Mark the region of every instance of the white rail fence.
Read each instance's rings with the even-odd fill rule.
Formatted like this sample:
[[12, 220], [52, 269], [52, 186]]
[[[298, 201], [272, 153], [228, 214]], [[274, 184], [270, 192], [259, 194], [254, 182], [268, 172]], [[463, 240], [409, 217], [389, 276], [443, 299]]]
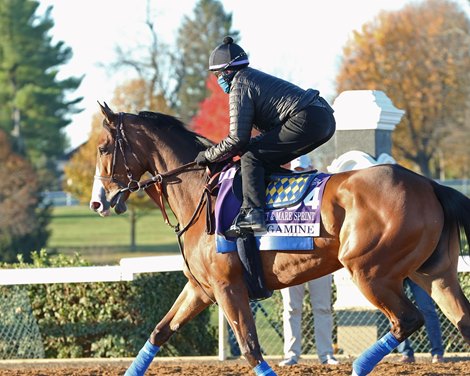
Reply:
[[38, 268], [6, 269], [0, 269], [0, 285], [18, 285], [37, 284], [60, 283], [108, 282], [132, 281], [135, 275], [142, 273], [151, 273], [162, 272], [181, 271], [183, 266], [183, 260], [181, 255], [172, 255], [168, 256], [156, 256], [150, 257], [128, 258], [121, 259], [120, 264], [115, 266], [94, 266], [72, 267]]
[[[131, 281], [140, 273], [152, 273], [181, 271], [184, 261], [180, 255], [171, 255], [163, 256], [128, 258], [121, 259], [119, 265], [113, 266], [99, 266], [77, 267], [6, 269], [0, 269], [0, 285], [16, 285], [66, 283], [105, 282]], [[342, 269], [334, 273], [334, 279], [336, 287], [336, 300], [334, 304], [335, 311], [340, 312], [350, 311], [358, 313], [363, 316], [377, 310], [363, 296], [352, 282], [346, 270]], [[227, 325], [222, 311], [219, 308], [218, 317], [218, 356], [219, 360], [225, 360], [229, 354], [227, 350]], [[341, 328], [338, 324], [338, 342], [343, 338], [343, 343], [350, 343], [349, 337], [344, 336], [352, 334], [348, 332], [356, 329], [365, 334], [373, 325], [361, 323], [356, 325], [349, 324]], [[459, 272], [470, 272], [470, 256], [460, 256], [458, 267]], [[373, 333], [360, 343], [361, 347], [374, 340], [374, 329]]]

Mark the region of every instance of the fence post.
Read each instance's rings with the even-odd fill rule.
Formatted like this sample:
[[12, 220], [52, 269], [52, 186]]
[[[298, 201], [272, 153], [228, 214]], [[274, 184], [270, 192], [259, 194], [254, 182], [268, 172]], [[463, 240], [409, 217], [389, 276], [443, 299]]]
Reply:
[[222, 309], [218, 305], [218, 359], [221, 361], [227, 360], [227, 356], [225, 348], [225, 344], [227, 340], [226, 338], [227, 336], [227, 323]]

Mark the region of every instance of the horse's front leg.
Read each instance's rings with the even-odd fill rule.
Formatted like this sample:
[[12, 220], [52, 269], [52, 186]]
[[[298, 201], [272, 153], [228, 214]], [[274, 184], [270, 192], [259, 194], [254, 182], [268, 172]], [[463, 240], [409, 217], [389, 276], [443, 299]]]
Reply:
[[213, 270], [213, 276], [215, 279], [212, 284], [215, 296], [220, 309], [222, 309], [226, 318], [236, 337], [242, 354], [253, 369], [256, 375], [272, 376], [276, 374], [264, 360], [262, 355], [252, 311], [250, 307], [248, 294], [246, 286], [242, 276], [240, 262], [236, 253], [231, 254], [225, 254], [219, 256], [226, 258], [222, 261], [217, 263], [217, 271]]
[[162, 345], [168, 341], [170, 337], [184, 325], [205, 309], [212, 303], [204, 292], [202, 292], [199, 286], [195, 286], [188, 282], [169, 311], [164, 317], [156, 326], [152, 332], [149, 339], [145, 344], [126, 372], [124, 376], [143, 376], [150, 365], [154, 357]]

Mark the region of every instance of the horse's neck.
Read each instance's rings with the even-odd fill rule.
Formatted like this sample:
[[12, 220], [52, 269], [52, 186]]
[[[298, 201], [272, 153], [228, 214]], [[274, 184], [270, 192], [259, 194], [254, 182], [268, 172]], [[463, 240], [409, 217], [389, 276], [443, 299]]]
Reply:
[[[204, 173], [200, 170], [195, 171], [181, 172], [163, 179], [163, 186], [165, 197], [171, 209], [177, 218], [178, 222], [183, 225], [189, 221], [195, 210], [204, 190]], [[158, 146], [152, 155], [154, 155], [152, 163], [151, 163], [153, 171], [149, 171], [153, 174], [156, 172], [164, 174], [177, 168], [193, 160], [197, 152], [193, 145], [188, 145], [182, 144], [178, 147], [169, 143], [164, 147]], [[155, 197], [151, 197], [155, 202]], [[159, 145], [155, 142], [154, 145]]]
[[169, 179], [168, 182], [164, 183], [165, 193], [169, 204], [180, 224], [184, 225], [188, 223], [192, 216], [204, 191], [204, 175], [200, 172], [184, 172], [179, 174], [173, 179]]

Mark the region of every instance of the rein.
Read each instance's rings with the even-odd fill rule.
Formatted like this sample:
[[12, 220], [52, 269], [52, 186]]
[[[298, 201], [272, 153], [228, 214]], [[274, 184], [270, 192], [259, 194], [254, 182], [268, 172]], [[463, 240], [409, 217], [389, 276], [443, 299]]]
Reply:
[[[217, 304], [206, 291], [202, 285], [194, 275], [191, 270], [184, 251], [184, 247], [181, 238], [184, 233], [192, 226], [206, 204], [206, 234], [212, 234], [215, 229], [212, 217], [212, 206], [211, 195], [217, 185], [218, 179], [220, 172], [212, 174], [208, 168], [200, 167], [193, 161], [163, 173], [158, 173], [145, 180], [141, 181], [134, 179], [128, 164], [125, 152], [125, 147], [127, 146], [135, 159], [142, 166], [139, 160], [130, 147], [123, 128], [123, 121], [124, 113], [120, 111], [116, 128], [115, 146], [113, 151], [111, 171], [111, 176], [107, 177], [94, 175], [96, 179], [107, 180], [117, 183], [121, 187], [112, 200], [117, 197], [122, 193], [127, 192], [132, 193], [147, 189], [152, 186], [156, 187], [158, 199], [156, 203], [162, 213], [165, 223], [175, 231], [180, 252], [187, 268], [192, 277], [213, 304]], [[166, 205], [167, 203], [176, 219], [177, 217], [164, 194], [163, 185], [166, 178], [182, 173], [200, 170], [206, 169], [207, 176], [207, 180], [196, 208], [187, 224], [180, 230], [180, 223], [173, 225], [170, 220], [166, 211]], [[127, 176], [129, 180], [127, 186], [114, 178], [114, 172], [117, 156], [118, 146], [122, 157]]]
[[[180, 224], [172, 225], [167, 215], [165, 201], [172, 210], [166, 197], [163, 192], [163, 186], [164, 178], [184, 172], [192, 171], [204, 168], [189, 169], [195, 165], [194, 161], [164, 173], [158, 174], [144, 181], [139, 184], [139, 189], [146, 189], [155, 184], [159, 200], [156, 202], [162, 213], [165, 223], [171, 227], [175, 232], [179, 249], [188, 270], [191, 275], [201, 289], [213, 304], [218, 304], [207, 292], [199, 281], [192, 272], [184, 252], [184, 246], [181, 239], [183, 235], [194, 223], [199, 216], [205, 204], [206, 206], [206, 234], [213, 234], [215, 229], [212, 216], [212, 207], [211, 194], [217, 184], [220, 172], [209, 177], [210, 172], [207, 168], [208, 174], [208, 180], [204, 188], [197, 205], [189, 221], [184, 227], [180, 229]], [[127, 191], [127, 188], [123, 188], [122, 191]], [[176, 217], [175, 213], [172, 214]]]
[[[120, 189], [117, 194], [123, 193], [129, 191], [130, 193], [137, 192], [141, 190], [145, 190], [151, 186], [155, 185], [158, 195], [158, 199], [157, 204], [162, 213], [163, 217], [165, 223], [176, 231], [180, 224], [173, 225], [170, 220], [166, 211], [165, 200], [171, 210], [171, 207], [168, 202], [168, 201], [163, 193], [163, 183], [165, 178], [173, 176], [185, 172], [189, 172], [203, 169], [203, 167], [192, 168], [197, 164], [194, 162], [190, 162], [167, 172], [154, 175], [148, 179], [142, 181], [138, 181], [134, 180], [129, 182], [128, 186]], [[201, 201], [204, 196], [204, 191], [201, 199]], [[135, 186], [131, 185], [135, 182]]]

